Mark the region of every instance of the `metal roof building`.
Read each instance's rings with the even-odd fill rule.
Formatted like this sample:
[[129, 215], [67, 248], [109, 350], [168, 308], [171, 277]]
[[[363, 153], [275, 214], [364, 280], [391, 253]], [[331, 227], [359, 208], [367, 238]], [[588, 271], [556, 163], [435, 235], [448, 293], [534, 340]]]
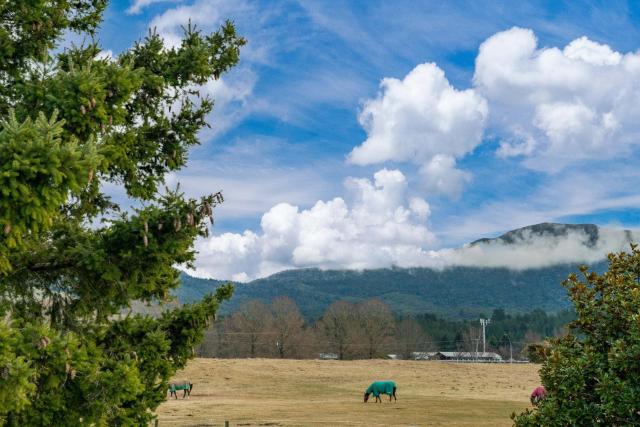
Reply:
[[441, 351], [436, 353], [432, 358], [432, 360], [445, 360], [468, 361], [495, 362], [501, 362], [503, 359], [499, 354], [491, 352], [445, 352]]

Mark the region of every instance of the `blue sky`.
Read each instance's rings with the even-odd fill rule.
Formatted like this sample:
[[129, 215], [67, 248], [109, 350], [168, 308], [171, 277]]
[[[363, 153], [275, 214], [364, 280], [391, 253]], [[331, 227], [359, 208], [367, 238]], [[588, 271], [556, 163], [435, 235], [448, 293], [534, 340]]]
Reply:
[[189, 167], [168, 181], [180, 181], [189, 195], [224, 190], [227, 202], [219, 209], [214, 237], [199, 244], [203, 273], [214, 276], [222, 267], [224, 278], [252, 278], [286, 268], [310, 266], [348, 268], [400, 265], [428, 265], [440, 250], [517, 227], [545, 221], [594, 223], [635, 228], [639, 224], [640, 179], [633, 162], [638, 159], [640, 87], [636, 57], [640, 12], [637, 2], [515, 2], [318, 1], [186, 0], [182, 1], [122, 0], [110, 4], [99, 38], [104, 50], [119, 54], [155, 26], [171, 46], [189, 18], [206, 32], [217, 28], [224, 19], [232, 19], [248, 41], [240, 64], [220, 81], [202, 89], [219, 101], [211, 119], [213, 131], [201, 134], [203, 144], [192, 152]]

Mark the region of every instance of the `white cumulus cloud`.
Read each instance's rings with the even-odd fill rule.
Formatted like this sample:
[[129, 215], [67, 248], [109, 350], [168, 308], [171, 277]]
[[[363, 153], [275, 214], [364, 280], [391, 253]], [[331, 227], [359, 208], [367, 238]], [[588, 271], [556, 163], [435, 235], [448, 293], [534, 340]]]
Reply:
[[513, 28], [493, 35], [481, 45], [477, 59], [474, 80], [476, 90], [488, 100], [491, 111], [491, 124], [503, 138], [498, 154], [504, 157], [522, 156], [526, 159], [525, 165], [534, 169], [556, 172], [571, 164], [584, 160], [610, 158], [627, 154], [640, 143], [640, 53], [621, 54], [604, 45], [583, 37], [574, 40], [562, 49], [555, 47], [539, 48], [533, 30]]
[[421, 265], [430, 260], [430, 252], [426, 249], [434, 243], [435, 237], [425, 224], [431, 211], [428, 204], [424, 199], [408, 196], [406, 177], [399, 171], [383, 169], [375, 173], [373, 180], [358, 178], [349, 178], [345, 183], [349, 196], [348, 201], [340, 197], [327, 201], [317, 201], [310, 209], [302, 209], [287, 203], [278, 203], [262, 216], [260, 232], [226, 233], [201, 240], [197, 244], [198, 255], [195, 274], [224, 279], [247, 280], [268, 275], [285, 269], [308, 267], [351, 269]]
[[471, 180], [471, 173], [456, 168], [456, 163], [455, 158], [449, 155], [437, 154], [427, 163], [420, 168], [420, 173], [423, 177], [425, 183], [428, 190], [445, 194], [456, 196], [460, 194], [465, 184]]
[[453, 195], [459, 192], [468, 175], [456, 168], [456, 161], [471, 152], [481, 141], [488, 110], [487, 102], [472, 89], [458, 90], [451, 86], [443, 71], [434, 63], [425, 63], [417, 66], [401, 80], [394, 78], [384, 78], [381, 83], [381, 91], [377, 98], [366, 101], [358, 118], [367, 133], [367, 139], [360, 145], [354, 148], [348, 157], [351, 162], [360, 165], [376, 164], [389, 161], [414, 163], [423, 166], [421, 172], [425, 177], [430, 189]]

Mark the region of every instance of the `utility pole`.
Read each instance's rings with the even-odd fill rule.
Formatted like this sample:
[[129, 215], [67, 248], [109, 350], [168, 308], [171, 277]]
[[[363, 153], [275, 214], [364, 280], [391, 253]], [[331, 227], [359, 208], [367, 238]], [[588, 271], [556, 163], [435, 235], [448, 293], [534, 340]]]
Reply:
[[510, 353], [510, 363], [513, 363], [512, 346], [511, 340], [509, 335], [505, 333], [505, 338], [506, 336], [509, 341]]
[[488, 324], [490, 324], [491, 320], [492, 319], [486, 319], [480, 318], [480, 322], [482, 326], [482, 330], [483, 350], [483, 357], [485, 352], [486, 354], [486, 338], [485, 329]]

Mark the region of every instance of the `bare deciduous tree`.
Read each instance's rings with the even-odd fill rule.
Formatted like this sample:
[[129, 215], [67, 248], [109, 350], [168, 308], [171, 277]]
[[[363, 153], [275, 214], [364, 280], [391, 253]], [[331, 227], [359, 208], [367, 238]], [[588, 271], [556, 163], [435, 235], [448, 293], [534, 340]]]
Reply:
[[364, 346], [364, 356], [370, 359], [382, 356], [386, 347], [390, 344], [390, 339], [393, 334], [395, 326], [395, 320], [389, 307], [379, 300], [368, 300], [359, 304], [357, 308], [358, 321], [360, 325], [361, 335]]
[[436, 350], [430, 342], [430, 338], [424, 331], [421, 325], [412, 317], [408, 316], [404, 316], [396, 325], [395, 334], [396, 352], [404, 359], [408, 359], [412, 358], [412, 353], [418, 351], [427, 351]]
[[216, 320], [205, 331], [203, 341], [197, 348], [196, 353], [198, 357], [226, 357], [229, 347], [225, 333], [225, 325], [224, 321]]
[[225, 332], [229, 338], [230, 345], [235, 348], [238, 356], [252, 357], [273, 355], [272, 347], [275, 348], [275, 341], [270, 345], [273, 338], [273, 334], [271, 330], [273, 323], [273, 316], [267, 306], [261, 302], [256, 300], [252, 300], [242, 305], [238, 312], [234, 313], [228, 320]]
[[318, 323], [318, 329], [327, 341], [328, 347], [332, 352], [336, 353], [340, 360], [344, 360], [354, 348], [353, 341], [357, 334], [358, 325], [357, 320], [356, 309], [353, 304], [343, 301], [338, 301], [330, 305]]
[[296, 304], [291, 298], [285, 297], [278, 297], [272, 301], [271, 308], [273, 315], [273, 319], [272, 328], [275, 336], [278, 355], [280, 358], [291, 357], [299, 357], [303, 354], [304, 336], [304, 330], [305, 322]]

